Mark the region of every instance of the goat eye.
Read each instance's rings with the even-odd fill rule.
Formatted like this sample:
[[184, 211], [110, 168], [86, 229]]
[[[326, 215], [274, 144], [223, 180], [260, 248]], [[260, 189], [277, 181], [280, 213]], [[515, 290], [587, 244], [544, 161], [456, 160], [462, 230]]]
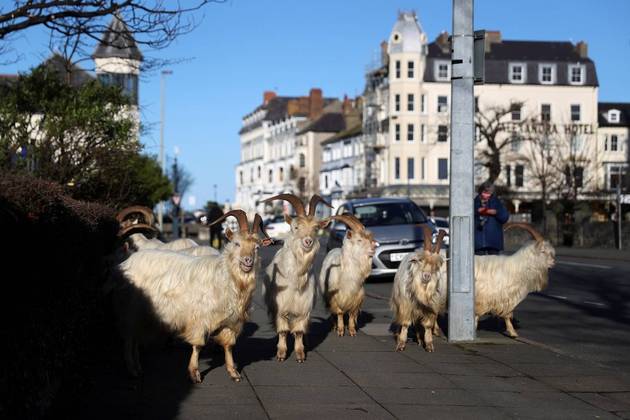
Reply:
[[240, 247], [240, 243], [236, 242], [235, 241], [235, 246]]

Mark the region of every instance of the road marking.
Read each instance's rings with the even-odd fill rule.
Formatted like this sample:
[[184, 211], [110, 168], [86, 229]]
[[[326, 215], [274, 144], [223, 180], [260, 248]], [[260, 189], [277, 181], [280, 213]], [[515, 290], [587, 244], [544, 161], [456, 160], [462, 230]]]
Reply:
[[609, 266], [592, 264], [563, 261], [557, 261], [558, 264], [570, 265], [575, 266], [604, 269], [610, 269], [613, 267]]
[[585, 304], [590, 304], [592, 305], [605, 307], [606, 305], [606, 304], [598, 302], [588, 301], [584, 301]]

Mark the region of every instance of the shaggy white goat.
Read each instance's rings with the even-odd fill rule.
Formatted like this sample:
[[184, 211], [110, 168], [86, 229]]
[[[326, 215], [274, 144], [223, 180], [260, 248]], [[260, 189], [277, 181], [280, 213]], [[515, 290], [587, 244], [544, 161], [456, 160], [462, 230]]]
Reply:
[[476, 256], [474, 262], [475, 284], [475, 321], [477, 325], [479, 317], [489, 313], [504, 319], [506, 326], [506, 331], [509, 336], [514, 338], [518, 336], [511, 322], [512, 314], [517, 305], [524, 300], [530, 292], [543, 290], [548, 285], [548, 271], [555, 265], [555, 248], [529, 225], [524, 223], [507, 223], [504, 230], [516, 227], [524, 228], [532, 235], [535, 241], [525, 245], [512, 255], [498, 255]]
[[307, 216], [303, 203], [299, 198], [291, 194], [282, 194], [269, 198], [263, 202], [267, 202], [277, 199], [285, 200], [292, 204], [297, 216], [293, 219], [285, 214], [285, 220], [291, 226], [291, 230], [285, 240], [282, 248], [277, 252], [272, 261], [265, 270], [266, 274], [263, 292], [270, 317], [278, 334], [277, 358], [280, 362], [286, 359], [287, 349], [287, 336], [290, 331], [295, 336], [295, 348], [296, 360], [300, 363], [305, 360], [303, 337], [307, 329], [315, 295], [315, 277], [312, 269], [313, 261], [319, 248], [319, 243], [317, 239], [317, 231], [328, 224], [330, 220], [319, 220], [314, 217], [317, 204], [322, 202], [329, 206], [320, 196], [314, 194], [309, 203], [309, 212]]
[[342, 247], [333, 249], [329, 251], [323, 262], [319, 277], [319, 290], [332, 315], [337, 315], [336, 329], [339, 336], [344, 336], [344, 314], [348, 312], [348, 330], [350, 336], [355, 336], [357, 319], [364, 297], [364, 283], [371, 271], [372, 260], [376, 246], [372, 233], [366, 230], [362, 223], [354, 215], [337, 215], [330, 218], [345, 223], [349, 228], [344, 238]]
[[435, 246], [431, 244], [432, 234], [430, 227], [424, 226], [424, 250], [408, 254], [401, 263], [396, 273], [392, 290], [391, 307], [394, 313], [394, 322], [401, 327], [397, 340], [396, 351], [401, 351], [405, 349], [407, 339], [408, 327], [414, 323], [418, 344], [422, 343], [420, 336], [420, 326], [424, 327], [424, 345], [427, 352], [434, 352], [433, 333], [440, 336], [441, 332], [437, 323], [437, 317], [446, 310], [447, 294], [447, 280], [446, 271], [442, 269], [444, 265], [444, 258], [439, 254], [446, 231], [440, 230]]
[[[160, 249], [137, 251], [120, 265], [121, 273], [140, 294], [160, 322], [175, 332], [193, 347], [188, 369], [188, 373], [192, 381], [197, 383], [201, 381], [198, 365], [198, 356], [208, 334], [214, 334], [214, 340], [224, 347], [226, 369], [233, 380], [240, 381], [240, 376], [235, 367], [232, 355], [232, 348], [248, 316], [248, 311], [255, 286], [257, 267], [259, 263], [258, 250], [260, 244], [267, 245], [266, 240], [261, 240], [258, 235], [261, 219], [259, 215], [255, 216], [253, 230], [249, 229], [245, 212], [241, 210], [232, 210], [221, 217], [216, 223], [232, 215], [239, 221], [240, 230], [236, 233], [225, 231], [229, 242], [220, 256], [197, 257]], [[124, 312], [120, 314], [127, 328], [123, 333], [125, 341], [125, 359], [132, 374], [139, 374], [140, 368], [138, 357], [138, 335], [142, 313], [132, 299]]]

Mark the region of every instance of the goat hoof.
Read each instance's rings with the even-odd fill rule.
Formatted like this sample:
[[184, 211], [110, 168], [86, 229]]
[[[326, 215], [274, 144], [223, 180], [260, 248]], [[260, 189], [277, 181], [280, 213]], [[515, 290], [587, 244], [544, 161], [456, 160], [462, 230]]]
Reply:
[[398, 343], [395, 350], [398, 352], [401, 352], [405, 350], [405, 344], [403, 343]]
[[519, 336], [518, 334], [514, 332], [514, 333], [507, 332], [507, 335], [511, 338], [518, 338]]
[[239, 373], [235, 372], [234, 373], [230, 373], [230, 376], [232, 380], [236, 382], [240, 382], [241, 380], [241, 375]]
[[434, 348], [433, 344], [430, 344], [426, 346], [425, 350], [428, 352], [434, 352]]
[[202, 382], [201, 377], [199, 370], [189, 371], [190, 378], [193, 383], [200, 383]]
[[340, 337], [344, 336], [345, 331], [342, 329], [337, 329], [336, 332], [337, 330], [337, 335]]
[[357, 333], [357, 331], [355, 330], [349, 330], [349, 334], [351, 337], [355, 337]]

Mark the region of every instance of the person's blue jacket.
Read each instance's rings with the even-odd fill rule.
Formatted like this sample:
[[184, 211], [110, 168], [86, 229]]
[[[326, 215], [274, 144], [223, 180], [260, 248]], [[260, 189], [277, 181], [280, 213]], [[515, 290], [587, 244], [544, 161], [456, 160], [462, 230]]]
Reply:
[[[481, 200], [478, 194], [474, 201], [475, 223], [475, 250], [489, 248], [501, 251], [503, 248], [503, 224], [507, 222], [509, 218], [509, 213], [501, 201], [494, 195], [491, 196], [486, 207], [490, 209], [494, 209], [498, 212], [494, 216], [480, 216], [478, 210], [481, 206]], [[482, 225], [482, 217], [486, 220]]]

